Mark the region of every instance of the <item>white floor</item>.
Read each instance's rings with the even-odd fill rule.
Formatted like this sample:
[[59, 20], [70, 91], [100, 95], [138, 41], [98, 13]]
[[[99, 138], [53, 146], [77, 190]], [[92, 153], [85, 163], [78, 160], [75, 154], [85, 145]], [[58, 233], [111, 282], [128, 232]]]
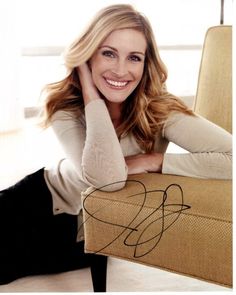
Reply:
[[[34, 126], [33, 121], [27, 120], [24, 129], [6, 134], [0, 134], [0, 190], [12, 184], [27, 174], [43, 166], [51, 164], [63, 155], [58, 143], [51, 129], [44, 131]], [[232, 289], [227, 288], [195, 279], [160, 270], [142, 265], [113, 258], [109, 258], [108, 269], [107, 292], [157, 292], [161, 291], [176, 292], [189, 292], [193, 291], [216, 292], [216, 291], [225, 292], [232, 291]], [[55, 275], [38, 276], [23, 278], [15, 281], [7, 285], [0, 286], [0, 293], [3, 292], [92, 292], [92, 286], [89, 268]]]
[[[190, 292], [195, 291], [214, 292], [218, 291], [225, 292], [231, 291], [231, 289], [226, 288], [187, 277], [152, 268], [137, 264], [112, 258], [109, 258], [108, 268], [107, 289], [108, 292], [159, 292], [163, 291], [174, 292]], [[55, 275], [38, 276], [23, 278], [15, 281], [8, 285], [0, 286], [0, 292], [63, 292], [92, 292], [92, 286], [89, 268]]]

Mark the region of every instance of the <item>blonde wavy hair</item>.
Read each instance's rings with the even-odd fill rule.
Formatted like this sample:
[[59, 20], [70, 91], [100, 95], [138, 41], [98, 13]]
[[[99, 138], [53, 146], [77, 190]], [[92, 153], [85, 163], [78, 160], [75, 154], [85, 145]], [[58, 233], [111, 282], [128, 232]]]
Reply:
[[83, 34], [79, 37], [65, 50], [64, 55], [65, 64], [68, 73], [65, 79], [61, 81], [47, 85], [45, 89], [47, 94], [45, 109], [46, 113], [45, 125], [49, 125], [53, 114], [59, 110], [63, 110], [73, 112], [77, 117], [84, 111], [84, 106], [81, 87], [76, 69], [80, 65], [88, 61], [94, 54], [103, 41], [107, 38], [109, 34], [115, 30], [122, 29], [134, 29], [142, 32], [146, 39], [147, 46], [143, 76], [139, 84], [130, 96], [123, 104], [121, 116], [122, 116], [122, 124], [118, 127], [117, 132], [118, 136], [123, 136], [132, 132], [140, 146], [147, 152], [152, 152], [157, 134], [161, 132], [163, 125], [171, 112], [176, 111], [192, 115], [193, 113], [180, 99], [166, 91], [165, 84], [167, 77], [167, 70], [160, 57], [152, 29], [150, 24], [146, 17], [134, 9], [131, 5], [124, 4], [109, 6], [99, 11]]

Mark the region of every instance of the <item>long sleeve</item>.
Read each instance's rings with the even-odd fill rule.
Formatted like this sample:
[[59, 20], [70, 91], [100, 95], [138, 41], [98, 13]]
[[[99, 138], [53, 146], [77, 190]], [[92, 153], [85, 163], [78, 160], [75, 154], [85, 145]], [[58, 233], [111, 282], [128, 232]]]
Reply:
[[170, 154], [166, 153], [164, 156], [162, 171], [163, 174], [172, 174], [199, 178], [232, 179], [232, 135], [222, 128], [199, 116], [191, 116], [180, 113], [174, 113], [170, 118], [165, 125], [163, 129], [163, 137], [170, 142], [172, 142], [186, 150], [189, 153], [177, 154]]
[[[100, 100], [91, 101], [85, 108], [85, 117], [76, 119], [68, 112], [60, 111], [55, 114], [52, 121], [52, 127], [66, 155], [66, 158], [70, 161], [78, 175], [79, 179], [89, 186], [100, 188], [104, 186], [103, 190], [111, 191], [120, 189], [125, 185], [125, 181], [127, 178], [127, 169], [123, 154], [114, 128], [104, 101]], [[115, 183], [114, 185], [107, 185]]]

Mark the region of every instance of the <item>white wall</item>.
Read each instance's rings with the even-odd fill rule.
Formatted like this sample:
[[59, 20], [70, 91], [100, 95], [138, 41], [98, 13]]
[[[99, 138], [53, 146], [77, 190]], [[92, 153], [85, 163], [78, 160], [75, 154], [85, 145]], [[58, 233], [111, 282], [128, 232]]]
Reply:
[[18, 41], [16, 23], [11, 20], [15, 17], [15, 12], [14, 6], [12, 6], [11, 0], [7, 1], [0, 1], [0, 70], [0, 132], [4, 132], [21, 128], [24, 119], [23, 112], [23, 107], [21, 104], [19, 97], [19, 69], [20, 47]]

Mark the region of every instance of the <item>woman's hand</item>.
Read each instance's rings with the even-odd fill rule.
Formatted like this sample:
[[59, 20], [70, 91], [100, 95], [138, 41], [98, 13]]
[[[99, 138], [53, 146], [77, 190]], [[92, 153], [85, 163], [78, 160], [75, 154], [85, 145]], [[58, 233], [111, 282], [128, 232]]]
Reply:
[[136, 174], [152, 172], [157, 172], [161, 173], [162, 169], [163, 157], [164, 157], [162, 153], [152, 153], [150, 154], [140, 154], [132, 156], [125, 157], [126, 164], [128, 167], [128, 174]]
[[85, 63], [77, 67], [77, 71], [82, 88], [82, 92], [84, 101], [85, 106], [86, 105], [91, 101], [97, 99], [101, 99], [101, 98], [97, 89], [93, 81], [91, 71], [87, 63]]

